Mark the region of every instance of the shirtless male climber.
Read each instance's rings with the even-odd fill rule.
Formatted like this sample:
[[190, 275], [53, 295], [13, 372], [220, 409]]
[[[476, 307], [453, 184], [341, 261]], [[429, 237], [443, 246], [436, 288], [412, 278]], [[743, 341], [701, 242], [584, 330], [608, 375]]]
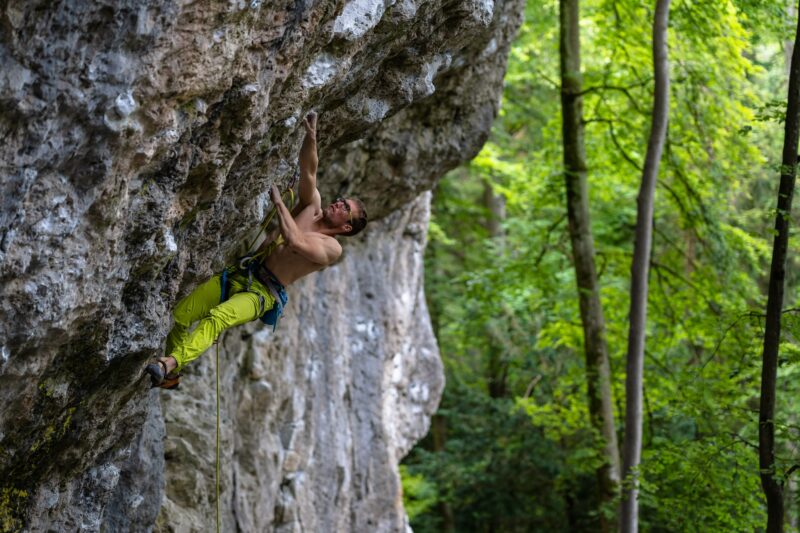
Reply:
[[[228, 277], [227, 299], [220, 304], [223, 290], [223, 275], [217, 274], [180, 301], [173, 312], [174, 325], [167, 338], [166, 355], [145, 368], [154, 386], [171, 388], [177, 385], [180, 369], [207, 350], [224, 330], [259, 318], [272, 312], [274, 325], [286, 301], [285, 287], [304, 276], [327, 267], [339, 259], [342, 249], [335, 236], [352, 236], [363, 230], [367, 223], [367, 214], [361, 201], [354, 198], [340, 198], [323, 209], [320, 194], [316, 186], [316, 176], [318, 161], [316, 145], [316, 130], [317, 114], [312, 112], [302, 121], [306, 132], [299, 156], [300, 169], [299, 202], [290, 214], [276, 186], [272, 186], [270, 196], [279, 217], [279, 227], [272, 235], [276, 238], [279, 231], [283, 241], [267, 237], [255, 256], [263, 256], [246, 271], [238, 270]], [[196, 328], [189, 333], [190, 325], [199, 321]]]

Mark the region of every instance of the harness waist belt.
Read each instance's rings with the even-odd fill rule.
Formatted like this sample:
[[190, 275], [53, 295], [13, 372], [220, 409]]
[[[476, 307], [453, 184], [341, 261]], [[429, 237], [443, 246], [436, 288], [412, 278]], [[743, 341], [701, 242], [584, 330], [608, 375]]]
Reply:
[[276, 297], [276, 301], [279, 300], [277, 296], [280, 292], [285, 291], [285, 287], [278, 279], [263, 263], [259, 263], [258, 267], [255, 272], [256, 278], [263, 284], [269, 288], [272, 293], [279, 293], [272, 295]]
[[267, 310], [260, 320], [267, 324], [273, 325], [273, 331], [275, 330], [278, 321], [288, 300], [288, 296], [283, 285], [278, 279], [264, 264], [259, 262], [254, 272], [256, 279], [269, 289], [275, 300], [275, 303], [271, 309]]

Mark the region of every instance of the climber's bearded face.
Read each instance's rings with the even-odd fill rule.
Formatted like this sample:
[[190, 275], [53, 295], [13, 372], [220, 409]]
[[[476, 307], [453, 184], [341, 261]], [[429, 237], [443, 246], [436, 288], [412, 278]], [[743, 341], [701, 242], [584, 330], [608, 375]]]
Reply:
[[323, 217], [326, 223], [332, 227], [352, 226], [352, 222], [355, 210], [358, 208], [351, 199], [339, 198], [323, 210]]

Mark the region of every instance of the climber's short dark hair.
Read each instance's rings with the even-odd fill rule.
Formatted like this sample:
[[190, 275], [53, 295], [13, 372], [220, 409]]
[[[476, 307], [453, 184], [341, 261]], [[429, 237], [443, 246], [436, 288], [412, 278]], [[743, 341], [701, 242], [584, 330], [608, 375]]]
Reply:
[[368, 220], [366, 209], [362, 201], [356, 198], [349, 198], [355, 203], [358, 208], [359, 213], [357, 219], [355, 216], [352, 220], [352, 228], [349, 232], [341, 234], [345, 236], [353, 236], [359, 233], [366, 227]]

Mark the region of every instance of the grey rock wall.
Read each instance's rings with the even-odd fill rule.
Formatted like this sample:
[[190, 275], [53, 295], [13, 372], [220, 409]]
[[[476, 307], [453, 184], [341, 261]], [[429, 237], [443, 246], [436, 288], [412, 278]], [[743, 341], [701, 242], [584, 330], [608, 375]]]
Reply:
[[[291, 287], [287, 313], [276, 332], [254, 325], [226, 333], [221, 352], [222, 443], [224, 530], [261, 531], [403, 531], [404, 523], [396, 465], [417, 439], [423, 437], [443, 387], [442, 368], [429, 322], [422, 287], [422, 258], [428, 215], [428, 194], [371, 227], [365, 236], [348, 248], [342, 262]], [[158, 524], [163, 531], [189, 531], [214, 522], [214, 468], [215, 436], [214, 353], [209, 354], [193, 367], [181, 391], [161, 395], [167, 430], [167, 500]]]
[[497, 108], [509, 43], [520, 20], [522, 1], [300, 0], [283, 2], [67, 1], [0, 1], [0, 327], [0, 530], [207, 531], [214, 514], [214, 456], [213, 352], [195, 364], [182, 392], [149, 391], [141, 373], [145, 361], [161, 352], [174, 301], [237, 254], [243, 240], [269, 209], [267, 187], [291, 181], [302, 134], [299, 118], [312, 108], [320, 112], [320, 185], [324, 196], [355, 193], [366, 201], [373, 223], [365, 236], [349, 240], [342, 263], [292, 286], [290, 312], [275, 334], [252, 326], [228, 332], [222, 342], [222, 513], [226, 531], [396, 531], [405, 528], [396, 464], [425, 430], [442, 388], [442, 377], [422, 295], [421, 255], [427, 221], [427, 198], [424, 194], [446, 170], [473, 156], [484, 142]]

